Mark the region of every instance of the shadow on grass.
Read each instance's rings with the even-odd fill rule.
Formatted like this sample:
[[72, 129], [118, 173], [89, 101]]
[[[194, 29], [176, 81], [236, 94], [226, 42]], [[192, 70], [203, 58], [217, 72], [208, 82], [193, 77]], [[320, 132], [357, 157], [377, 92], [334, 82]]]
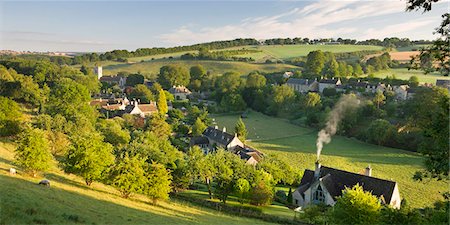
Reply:
[[51, 181], [56, 181], [62, 183], [67, 184], [81, 188], [85, 190], [90, 190], [113, 195], [120, 196], [120, 195], [102, 190], [98, 189], [88, 186], [84, 183], [71, 180], [57, 174], [53, 173], [46, 173], [45, 176], [45, 178], [49, 179]]
[[[54, 187], [48, 188], [37, 185], [29, 181], [8, 176], [0, 175], [1, 182], [0, 191], [7, 194], [2, 196], [0, 216], [0, 224], [71, 224], [75, 223], [88, 224], [198, 224], [198, 220], [180, 215], [178, 211], [167, 207], [163, 207], [161, 213], [141, 210], [94, 198], [73, 192], [59, 189]], [[215, 217], [211, 212], [200, 216], [205, 220], [210, 221], [214, 221]], [[164, 215], [164, 210], [174, 215]], [[188, 214], [186, 211], [182, 213]]]

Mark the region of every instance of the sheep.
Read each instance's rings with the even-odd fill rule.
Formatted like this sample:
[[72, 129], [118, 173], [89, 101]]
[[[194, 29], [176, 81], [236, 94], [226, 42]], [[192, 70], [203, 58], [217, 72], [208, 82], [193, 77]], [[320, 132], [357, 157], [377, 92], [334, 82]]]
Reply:
[[49, 187], [50, 187], [50, 181], [45, 179], [46, 180], [41, 180], [39, 183], [39, 185], [43, 185]]
[[16, 169], [12, 168], [11, 167], [9, 171], [10, 175], [16, 175]]

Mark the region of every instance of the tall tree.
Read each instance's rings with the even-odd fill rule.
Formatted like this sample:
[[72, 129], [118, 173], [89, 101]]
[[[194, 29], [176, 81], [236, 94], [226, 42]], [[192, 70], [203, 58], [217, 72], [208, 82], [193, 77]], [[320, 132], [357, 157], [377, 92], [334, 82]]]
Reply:
[[82, 133], [73, 135], [71, 138], [72, 143], [65, 157], [64, 168], [66, 172], [73, 173], [79, 175], [85, 179], [85, 183], [89, 186], [96, 180], [100, 180], [104, 179], [104, 172], [114, 161], [114, 157], [112, 153], [113, 147], [108, 143], [104, 143], [101, 135], [95, 132], [90, 133]]
[[22, 113], [18, 104], [14, 101], [8, 98], [1, 96], [0, 97], [0, 136], [6, 136], [15, 135], [19, 133], [20, 131], [20, 126], [22, 117]]
[[168, 107], [166, 98], [164, 90], [159, 90], [158, 95], [158, 102], [157, 100], [158, 112], [162, 115], [163, 115], [167, 114], [168, 110]]
[[141, 84], [137, 84], [133, 90], [131, 92], [129, 96], [132, 99], [140, 99], [141, 103], [149, 103], [154, 100], [154, 96], [152, 92], [150, 91], [146, 85]]
[[235, 126], [235, 133], [236, 133], [238, 138], [243, 142], [245, 142], [246, 138], [248, 133], [245, 125], [242, 119], [243, 118], [239, 118]]
[[50, 168], [50, 164], [52, 160], [48, 142], [45, 136], [45, 132], [39, 129], [28, 128], [21, 134], [17, 142], [18, 146], [15, 152], [16, 153], [15, 157], [18, 165], [24, 168], [24, 170], [30, 173], [34, 176], [41, 171], [45, 171]]
[[386, 99], [386, 98], [383, 93], [384, 92], [378, 91], [377, 91], [373, 100], [374, 102], [375, 103], [376, 103], [378, 109], [379, 109], [381, 104], [383, 104]]
[[177, 85], [187, 86], [190, 80], [190, 78], [189, 71], [185, 68], [180, 66], [174, 65], [168, 65], [160, 68], [160, 72], [158, 76], [157, 80], [161, 85], [164, 89], [168, 89], [172, 87], [173, 86], [179, 86]]
[[145, 176], [145, 172], [144, 168], [145, 162], [145, 157], [144, 159], [138, 156], [130, 157], [126, 153], [125, 155], [117, 159], [110, 172], [110, 183], [116, 188], [117, 188], [124, 198], [128, 198], [131, 194], [135, 193], [139, 193], [143, 191], [147, 183], [147, 179]]
[[266, 78], [262, 75], [259, 74], [255, 72], [252, 72], [247, 76], [246, 85], [247, 88], [261, 88], [265, 86], [266, 84]]
[[158, 200], [166, 200], [169, 198], [169, 194], [171, 190], [171, 183], [172, 177], [167, 169], [162, 164], [156, 163], [152, 163], [148, 166], [146, 176], [147, 180], [147, 184], [144, 193], [151, 198], [151, 199], [155, 205]]
[[336, 203], [331, 212], [331, 218], [334, 224], [375, 224], [378, 222], [381, 208], [381, 205], [379, 200], [369, 192], [365, 192], [358, 184], [351, 188], [346, 188], [343, 192], [342, 196], [337, 199]]
[[144, 84], [144, 76], [140, 74], [132, 74], [128, 76], [126, 80], [126, 85], [129, 86], [133, 87], [139, 84]]
[[312, 75], [318, 76], [320, 74], [324, 67], [325, 61], [325, 56], [323, 52], [319, 50], [315, 51], [311, 51], [307, 56], [306, 67], [305, 65], [306, 72]]
[[205, 123], [199, 118], [198, 117], [192, 127], [192, 135], [194, 136], [198, 136], [202, 135], [202, 134], [206, 128], [207, 127]]

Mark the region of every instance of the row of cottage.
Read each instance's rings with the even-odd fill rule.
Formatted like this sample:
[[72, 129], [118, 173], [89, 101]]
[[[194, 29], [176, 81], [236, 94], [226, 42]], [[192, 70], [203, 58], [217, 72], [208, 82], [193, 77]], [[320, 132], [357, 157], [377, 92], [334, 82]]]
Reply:
[[[383, 92], [388, 91], [393, 91], [395, 95], [398, 100], [405, 100], [410, 98], [415, 95], [416, 89], [412, 88], [408, 85], [404, 85], [392, 86], [388, 84], [380, 83], [372, 84], [366, 81], [360, 81], [354, 82], [347, 84], [343, 84], [339, 78], [335, 79], [320, 79], [318, 82], [317, 79], [311, 79], [289, 78], [285, 84], [290, 87], [296, 91], [301, 93], [314, 92], [318, 92], [323, 93], [324, 90], [329, 88], [334, 89], [338, 92], [344, 92], [347, 90], [357, 90], [368, 93], [375, 93], [379, 91]], [[436, 86], [440, 86], [448, 89], [450, 86], [450, 80], [437, 80]]]

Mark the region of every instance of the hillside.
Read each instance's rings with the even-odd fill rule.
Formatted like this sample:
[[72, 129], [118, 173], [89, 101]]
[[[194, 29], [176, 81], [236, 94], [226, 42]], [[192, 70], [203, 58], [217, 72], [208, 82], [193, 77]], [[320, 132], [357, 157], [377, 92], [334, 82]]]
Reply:
[[221, 74], [227, 72], [237, 72], [243, 74], [247, 74], [251, 72], [256, 70], [264, 72], [277, 72], [295, 69], [299, 67], [291, 65], [283, 64], [255, 64], [242, 62], [226, 61], [219, 61], [197, 60], [178, 60], [174, 59], [170, 60], [159, 60], [149, 61], [131, 64], [120, 64], [104, 66], [103, 71], [104, 75], [112, 75], [122, 71], [133, 73], [140, 72], [144, 75], [151, 76], [156, 76], [162, 66], [175, 64], [183, 66], [188, 68], [194, 65], [201, 65], [209, 71], [214, 74]]
[[264, 45], [262, 46], [248, 46], [244, 48], [247, 49], [261, 50], [263, 52], [254, 53], [250, 54], [240, 55], [238, 56], [245, 57], [251, 57], [258, 61], [264, 61], [267, 59], [279, 59], [283, 60], [290, 59], [297, 57], [306, 56], [309, 52], [318, 50], [331, 52], [336, 53], [349, 52], [353, 52], [367, 50], [381, 50], [384, 48], [380, 46], [360, 45]]
[[[334, 136], [330, 144], [324, 146], [320, 160], [323, 165], [359, 173], [370, 164], [373, 169], [373, 176], [398, 182], [401, 197], [407, 199], [409, 204], [414, 207], [418, 207], [431, 206], [433, 202], [442, 198], [440, 192], [448, 191], [448, 183], [441, 181], [435, 181], [417, 182], [412, 179], [414, 172], [423, 168], [423, 158], [418, 154], [398, 149], [389, 148], [365, 143], [355, 139], [338, 136]], [[289, 161], [293, 165], [302, 170], [307, 169], [313, 169], [316, 158], [316, 145], [317, 131], [312, 129], [301, 127], [291, 124], [285, 120], [271, 117], [252, 111], [247, 118], [243, 119], [247, 127], [249, 143], [248, 144], [267, 154], [274, 154]], [[218, 116], [212, 116], [215, 120], [221, 129], [224, 125], [228, 129], [232, 130], [240, 115], [232, 115], [222, 116]]]
[[407, 80], [412, 76], [416, 76], [419, 78], [419, 82], [423, 83], [427, 83], [436, 84], [436, 80], [440, 79], [443, 80], [450, 80], [450, 77], [440, 75], [440, 73], [436, 72], [435, 72], [428, 74], [424, 74], [423, 71], [419, 70], [409, 70], [405, 68], [394, 68], [396, 69], [391, 69], [379, 71], [374, 73], [374, 76], [380, 78], [386, 78], [386, 76], [390, 76], [395, 75], [397, 79]]
[[[130, 199], [122, 199], [113, 188], [96, 182], [91, 187], [87, 187], [79, 177], [67, 174], [55, 168], [40, 178], [34, 178], [19, 174], [12, 176], [8, 172], [12, 165], [14, 145], [4, 140], [0, 140], [0, 190], [1, 194], [0, 209], [0, 224], [210, 224], [212, 220], [216, 224], [267, 224], [262, 221], [226, 215], [215, 211], [197, 207], [181, 202], [160, 202], [156, 205], [151, 205], [146, 197], [140, 196]], [[50, 189], [36, 184], [43, 178], [49, 179], [51, 183]]]

